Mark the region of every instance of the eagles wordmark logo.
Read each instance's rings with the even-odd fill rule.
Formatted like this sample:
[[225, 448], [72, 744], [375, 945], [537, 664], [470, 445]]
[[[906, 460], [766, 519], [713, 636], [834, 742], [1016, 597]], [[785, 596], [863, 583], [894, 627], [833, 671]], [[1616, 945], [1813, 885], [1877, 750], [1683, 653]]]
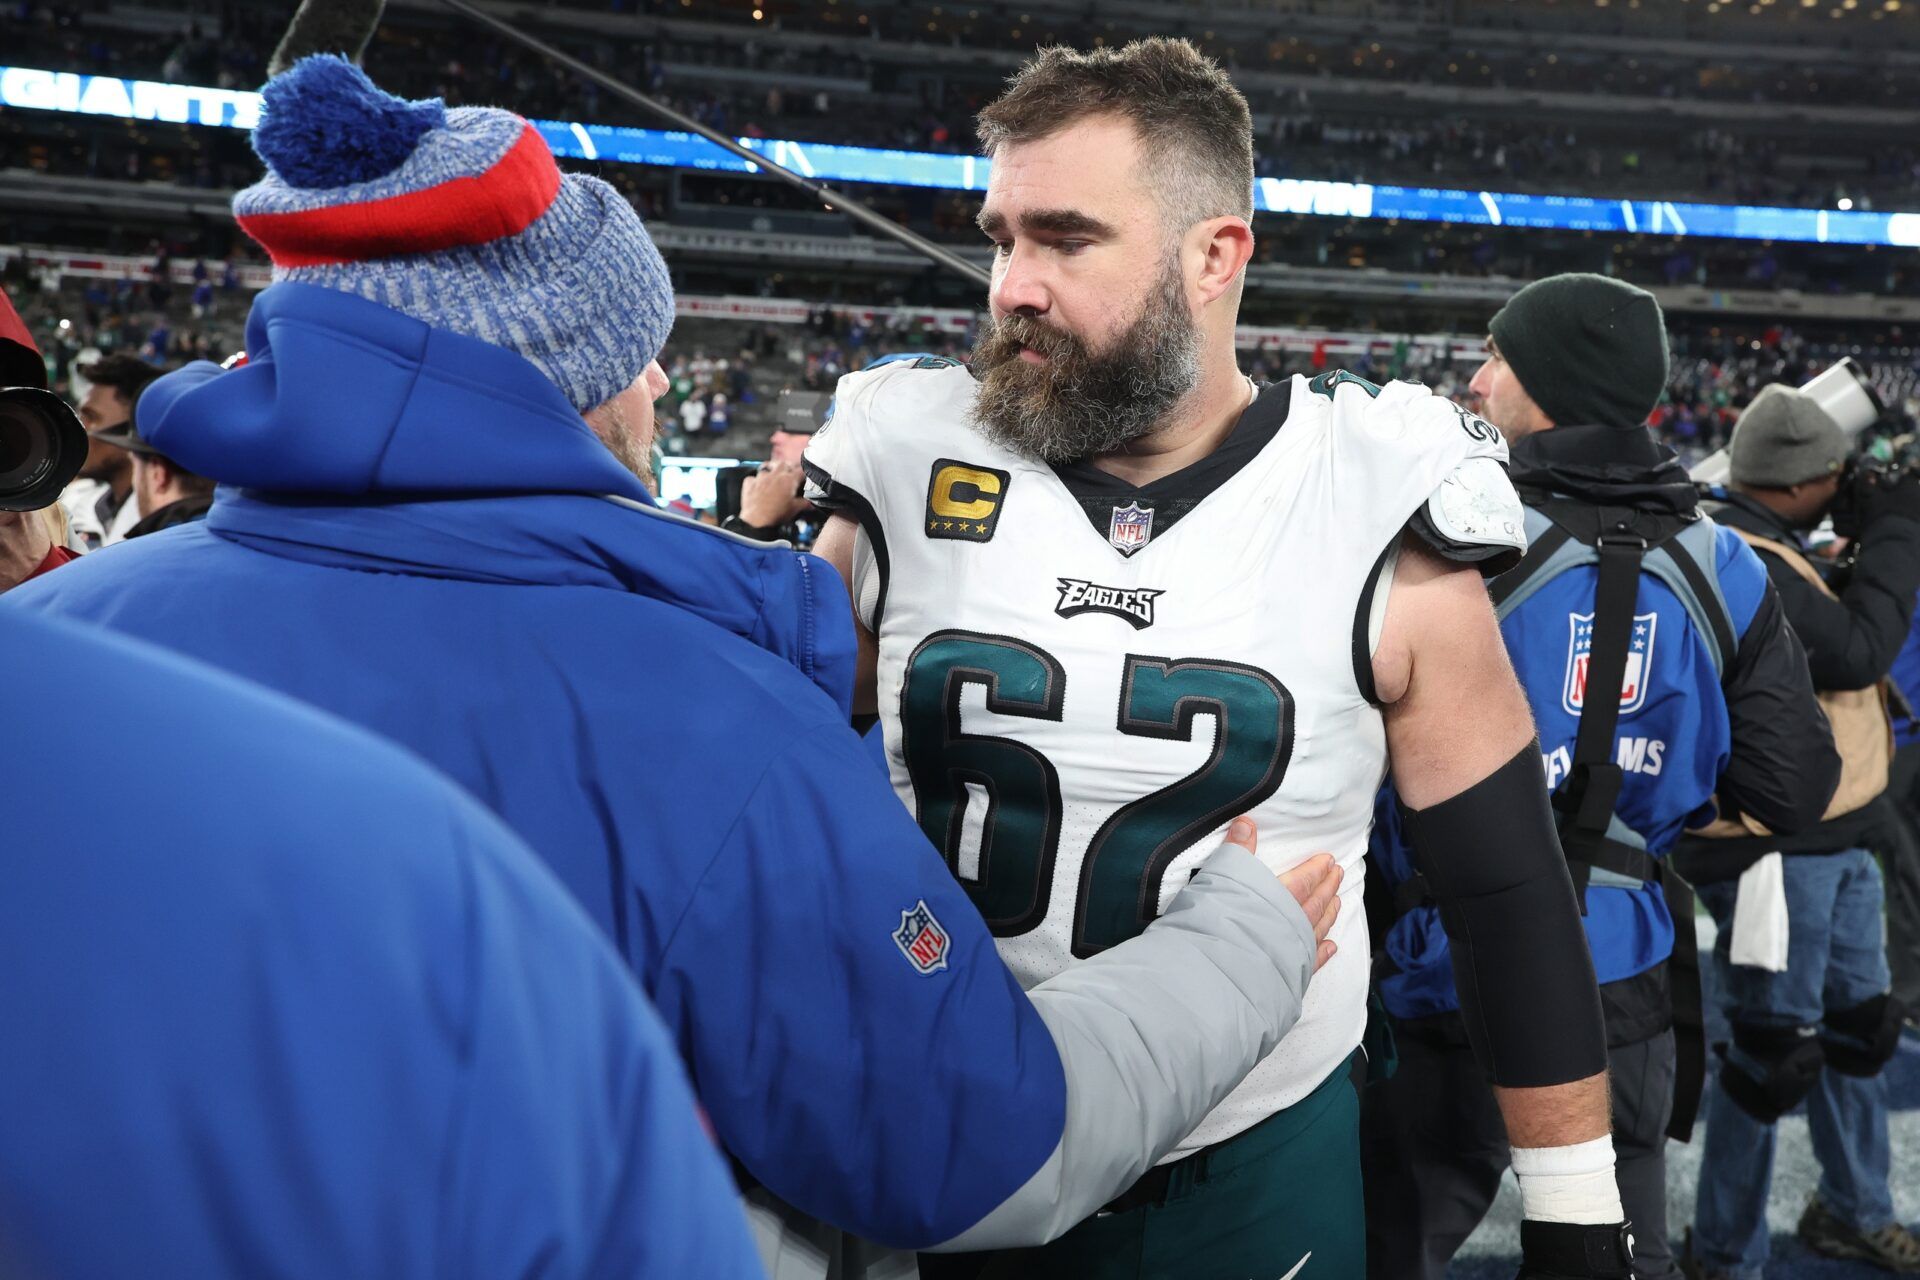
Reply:
[[976, 467], [951, 459], [937, 459], [933, 465], [925, 514], [925, 531], [929, 538], [986, 542], [993, 536], [1010, 481], [1010, 473], [1003, 470]]
[[1151, 626], [1154, 622], [1156, 598], [1166, 593], [1164, 589], [1138, 588], [1116, 588], [1099, 585], [1085, 580], [1062, 577], [1058, 579], [1060, 598], [1055, 610], [1058, 616], [1068, 618], [1091, 612], [1103, 613], [1122, 618], [1137, 630]]

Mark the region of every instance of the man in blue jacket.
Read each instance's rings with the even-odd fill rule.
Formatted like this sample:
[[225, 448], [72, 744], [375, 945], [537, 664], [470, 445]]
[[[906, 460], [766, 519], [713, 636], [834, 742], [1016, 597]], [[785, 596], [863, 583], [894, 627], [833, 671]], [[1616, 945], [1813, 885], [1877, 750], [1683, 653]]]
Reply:
[[[0, 603], [0, 671], [7, 672], [7, 731], [0, 740], [7, 845], [0, 911], [0, 1275], [102, 1280], [117, 1277], [564, 1277], [601, 1280], [761, 1274], [728, 1172], [702, 1127], [673, 1046], [613, 952], [530, 852], [479, 805], [401, 751], [330, 717], [157, 649]], [[142, 747], [104, 777], [71, 765], [94, 751], [81, 727], [107, 722]]]
[[[1491, 321], [1487, 360], [1472, 382], [1488, 418], [1510, 442], [1514, 483], [1527, 507], [1528, 556], [1491, 585], [1504, 642], [1527, 693], [1584, 916], [1607, 1024], [1617, 1181], [1635, 1236], [1634, 1276], [1657, 1280], [1679, 1276], [1666, 1231], [1664, 1149], [1669, 1131], [1685, 1139], [1705, 1069], [1690, 894], [1661, 862], [1685, 829], [1714, 817], [1714, 797], [1778, 831], [1815, 824], [1838, 780], [1839, 762], [1800, 650], [1761, 562], [1737, 536], [1702, 516], [1687, 472], [1642, 425], [1663, 392], [1669, 359], [1662, 315], [1650, 293], [1601, 276], [1550, 276], [1519, 291]], [[1469, 1056], [1440, 916], [1413, 867], [1389, 802], [1372, 842], [1397, 910], [1376, 973], [1404, 1055], [1397, 1075], [1368, 1097], [1369, 1266], [1376, 1277], [1436, 1279], [1492, 1203], [1507, 1156], [1499, 1115]]]
[[601, 182], [559, 172], [537, 131], [509, 112], [392, 99], [341, 59], [318, 57], [269, 83], [254, 143], [270, 174], [235, 200], [240, 224], [271, 252], [279, 280], [251, 310], [246, 368], [189, 367], [150, 388], [139, 407], [142, 433], [169, 456], [225, 485], [208, 518], [68, 567], [74, 576], [25, 597], [39, 608], [95, 619], [212, 661], [392, 736], [463, 782], [536, 849], [623, 952], [677, 1040], [720, 1139], [748, 1176], [805, 1214], [895, 1248], [1041, 1243], [1093, 1212], [1167, 1152], [1292, 1026], [1324, 938], [1336, 879], [1318, 858], [1293, 878], [1308, 909], [1240, 848], [1215, 853], [1155, 927], [1063, 980], [1022, 994], [979, 917], [848, 726], [854, 648], [844, 590], [827, 564], [659, 513], [641, 483], [672, 300], [665, 268], [629, 205]]

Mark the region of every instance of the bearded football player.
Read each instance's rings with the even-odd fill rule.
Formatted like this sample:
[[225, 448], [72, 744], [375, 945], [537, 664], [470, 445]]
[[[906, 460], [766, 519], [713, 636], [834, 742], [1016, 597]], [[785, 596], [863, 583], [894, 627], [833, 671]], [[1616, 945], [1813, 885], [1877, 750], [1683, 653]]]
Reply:
[[[1031, 985], [1136, 934], [1164, 908], [1236, 814], [1259, 822], [1262, 858], [1278, 869], [1331, 849], [1357, 896], [1376, 789], [1390, 769], [1418, 861], [1436, 890], [1475, 1050], [1500, 1099], [1524, 1205], [1524, 1277], [1628, 1276], [1630, 1241], [1613, 1176], [1601, 1010], [1525, 700], [1506, 657], [1481, 577], [1524, 551], [1523, 519], [1496, 430], [1416, 384], [1377, 386], [1343, 372], [1259, 387], [1239, 373], [1233, 335], [1253, 241], [1251, 120], [1245, 100], [1219, 68], [1181, 40], [1151, 40], [1089, 54], [1049, 48], [1030, 61], [977, 122], [993, 167], [978, 223], [995, 248], [990, 315], [969, 367], [937, 358], [897, 358], [841, 379], [829, 424], [805, 453], [811, 495], [834, 514], [817, 546], [848, 580], [863, 644], [863, 694], [880, 717], [894, 786], [972, 895], [1015, 973]], [[1105, 1210], [1044, 1248], [923, 1263], [927, 1275], [1344, 1279], [1365, 1274], [1356, 1084], [1368, 983], [1365, 912], [1349, 901], [1296, 1028], [1172, 1155]]]

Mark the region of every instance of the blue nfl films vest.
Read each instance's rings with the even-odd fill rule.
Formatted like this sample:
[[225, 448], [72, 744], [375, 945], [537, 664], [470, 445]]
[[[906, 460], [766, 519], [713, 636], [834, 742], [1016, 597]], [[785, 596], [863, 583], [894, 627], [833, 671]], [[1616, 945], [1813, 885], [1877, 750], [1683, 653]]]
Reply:
[[[1685, 829], [1712, 819], [1714, 788], [1729, 759], [1731, 734], [1721, 680], [1764, 597], [1766, 573], [1734, 534], [1702, 516], [1641, 551], [1611, 756], [1620, 780], [1604, 835], [1634, 876], [1599, 865], [1576, 867], [1576, 883], [1586, 875], [1585, 922], [1599, 983], [1633, 978], [1667, 959], [1674, 949], [1674, 920], [1659, 881], [1661, 860]], [[1601, 552], [1532, 505], [1525, 512], [1531, 549], [1525, 561], [1494, 583], [1499, 625], [1538, 727], [1547, 782], [1561, 802], [1572, 774], [1593, 657]], [[1421, 1018], [1458, 1009], [1447, 940], [1435, 906], [1410, 904], [1402, 891], [1403, 912], [1386, 933], [1380, 990], [1388, 1011], [1399, 1019]], [[1416, 874], [1389, 785], [1382, 793], [1370, 849], [1389, 886], [1400, 891]]]

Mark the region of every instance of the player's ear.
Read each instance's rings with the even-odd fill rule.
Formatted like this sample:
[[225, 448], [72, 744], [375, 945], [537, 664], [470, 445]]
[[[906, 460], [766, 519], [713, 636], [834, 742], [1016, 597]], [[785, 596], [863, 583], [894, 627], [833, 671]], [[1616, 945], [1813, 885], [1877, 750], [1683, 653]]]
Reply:
[[1223, 216], [1198, 222], [1188, 233], [1189, 250], [1199, 263], [1199, 274], [1195, 284], [1202, 305], [1209, 304], [1236, 287], [1253, 252], [1253, 235], [1249, 222], [1236, 216]]

